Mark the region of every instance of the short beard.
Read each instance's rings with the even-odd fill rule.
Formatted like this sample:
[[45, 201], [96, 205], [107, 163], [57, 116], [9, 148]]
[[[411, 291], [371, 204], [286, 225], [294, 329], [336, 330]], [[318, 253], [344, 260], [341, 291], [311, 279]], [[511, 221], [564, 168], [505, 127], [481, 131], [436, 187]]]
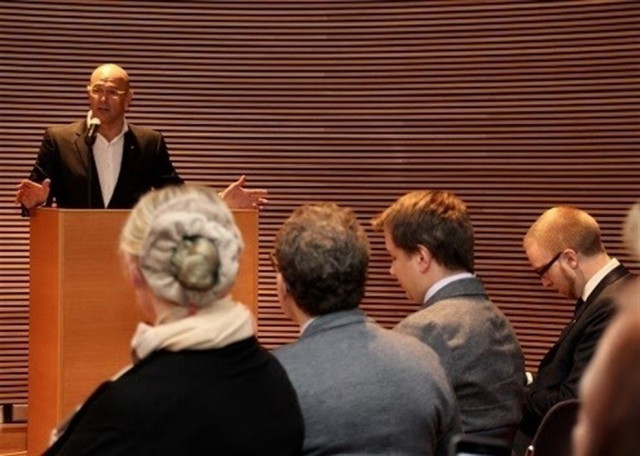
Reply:
[[562, 268], [561, 271], [562, 276], [565, 280], [568, 287], [568, 291], [569, 295], [567, 296], [571, 299], [575, 299], [576, 300], [582, 296], [578, 295], [576, 290], [575, 289], [576, 282], [575, 278], [570, 275], [566, 270]]

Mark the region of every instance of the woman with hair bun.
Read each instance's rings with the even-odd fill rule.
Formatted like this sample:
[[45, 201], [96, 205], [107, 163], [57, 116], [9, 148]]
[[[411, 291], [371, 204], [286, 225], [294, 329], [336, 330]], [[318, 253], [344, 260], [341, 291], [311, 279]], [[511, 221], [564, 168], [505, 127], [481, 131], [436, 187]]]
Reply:
[[45, 454], [94, 455], [113, 454], [158, 455], [299, 455], [303, 438], [303, 422], [297, 399], [285, 371], [276, 359], [259, 345], [255, 336], [255, 323], [250, 311], [243, 305], [232, 300], [229, 292], [235, 281], [243, 245], [242, 238], [230, 211], [213, 190], [194, 186], [177, 186], [147, 193], [133, 209], [121, 233], [120, 251], [143, 318], [131, 340], [134, 365], [116, 378], [101, 385], [59, 433], [59, 437]]

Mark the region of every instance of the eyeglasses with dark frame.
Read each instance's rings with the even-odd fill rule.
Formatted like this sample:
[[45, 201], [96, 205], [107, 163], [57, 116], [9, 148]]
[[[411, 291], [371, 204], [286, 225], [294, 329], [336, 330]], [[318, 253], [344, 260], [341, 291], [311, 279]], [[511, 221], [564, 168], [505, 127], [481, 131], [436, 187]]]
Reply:
[[116, 99], [123, 95], [127, 93], [127, 90], [119, 90], [114, 87], [106, 87], [100, 84], [95, 84], [90, 86], [86, 86], [92, 96], [99, 98], [106, 95], [109, 98]]
[[545, 275], [557, 260], [559, 259], [563, 252], [559, 252], [547, 263], [545, 265], [538, 268], [534, 269], [534, 271], [537, 275], [541, 277]]

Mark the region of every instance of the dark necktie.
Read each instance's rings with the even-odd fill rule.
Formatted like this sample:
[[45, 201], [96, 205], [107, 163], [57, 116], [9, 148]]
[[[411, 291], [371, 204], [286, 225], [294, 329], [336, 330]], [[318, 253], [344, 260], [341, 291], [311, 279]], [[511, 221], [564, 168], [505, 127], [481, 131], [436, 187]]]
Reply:
[[585, 301], [581, 298], [577, 300], [573, 316], [570, 322], [565, 326], [560, 335], [556, 344], [557, 345], [559, 341], [563, 339], [570, 329], [576, 322], [579, 314], [585, 303]]

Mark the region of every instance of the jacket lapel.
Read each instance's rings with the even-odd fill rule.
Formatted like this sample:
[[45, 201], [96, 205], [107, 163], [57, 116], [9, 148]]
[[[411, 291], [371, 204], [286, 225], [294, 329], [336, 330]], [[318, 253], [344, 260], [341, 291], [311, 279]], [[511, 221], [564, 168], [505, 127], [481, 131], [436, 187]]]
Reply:
[[82, 122], [79, 128], [76, 132], [76, 136], [74, 144], [76, 152], [85, 169], [85, 174], [87, 181], [87, 187], [91, 187], [87, 191], [87, 199], [90, 200], [90, 208], [104, 208], [103, 199], [100, 186], [99, 177], [93, 156], [89, 148], [84, 141], [84, 132], [86, 129], [86, 123]]
[[121, 200], [126, 189], [130, 189], [132, 179], [135, 179], [135, 165], [134, 160], [137, 155], [137, 151], [139, 147], [137, 140], [131, 129], [131, 125], [129, 125], [129, 129], [125, 132], [124, 139], [122, 160], [115, 188], [108, 207], [111, 207]]
[[567, 326], [562, 331], [558, 339], [549, 351], [544, 357], [540, 365], [542, 366], [547, 359], [552, 359], [562, 342], [567, 336], [571, 329], [584, 313], [586, 310], [599, 296], [608, 286], [625, 276], [629, 274], [628, 270], [621, 264], [620, 264], [603, 278], [598, 284], [588, 297], [586, 301], [577, 309], [574, 316]]
[[606, 275], [593, 290], [583, 305], [578, 309], [576, 309], [576, 313], [573, 320], [578, 320], [585, 311], [599, 296], [608, 286], [620, 279], [629, 274], [629, 271], [621, 264], [620, 264]]

